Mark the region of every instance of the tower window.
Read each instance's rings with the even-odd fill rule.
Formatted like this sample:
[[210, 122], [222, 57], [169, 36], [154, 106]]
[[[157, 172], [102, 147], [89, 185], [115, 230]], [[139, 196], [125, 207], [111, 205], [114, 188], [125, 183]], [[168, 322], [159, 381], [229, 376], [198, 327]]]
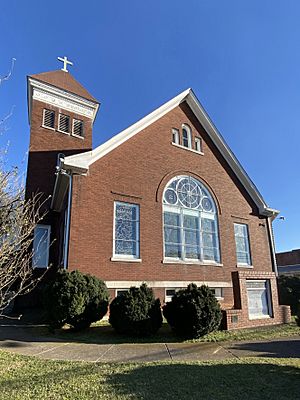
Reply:
[[59, 114], [59, 125], [58, 130], [61, 132], [70, 134], [70, 117], [66, 115], [63, 114]]
[[179, 133], [178, 129], [172, 129], [172, 142], [176, 144], [179, 144]]
[[200, 153], [202, 152], [202, 142], [201, 138], [197, 137], [195, 139], [195, 150]]
[[182, 128], [182, 145], [187, 148], [191, 149], [192, 147], [191, 132], [190, 128], [186, 125], [183, 125]]
[[51, 110], [45, 109], [43, 111], [43, 127], [50, 128], [50, 129], [54, 129], [55, 119], [55, 112]]
[[84, 137], [84, 125], [82, 120], [73, 119], [73, 125], [72, 134], [76, 136]]

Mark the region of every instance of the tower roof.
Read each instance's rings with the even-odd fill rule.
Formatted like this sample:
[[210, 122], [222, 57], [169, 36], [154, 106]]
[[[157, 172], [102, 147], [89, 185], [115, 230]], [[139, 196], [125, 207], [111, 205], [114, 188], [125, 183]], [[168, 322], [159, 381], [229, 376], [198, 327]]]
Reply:
[[56, 87], [67, 91], [82, 97], [93, 102], [99, 103], [69, 72], [65, 72], [61, 70], [56, 70], [54, 71], [47, 72], [31, 75], [29, 77], [51, 85]]

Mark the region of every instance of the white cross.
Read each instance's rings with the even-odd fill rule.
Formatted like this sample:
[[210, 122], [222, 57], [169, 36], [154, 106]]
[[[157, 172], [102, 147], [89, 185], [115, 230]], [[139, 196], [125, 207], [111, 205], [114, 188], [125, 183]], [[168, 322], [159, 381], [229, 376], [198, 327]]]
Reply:
[[64, 67], [60, 69], [63, 70], [61, 71], [68, 72], [67, 68], [67, 64], [72, 65], [74, 64], [72, 62], [68, 60], [66, 56], [62, 57], [64, 58], [60, 57], [57, 58], [58, 60], [63, 62], [64, 63]]

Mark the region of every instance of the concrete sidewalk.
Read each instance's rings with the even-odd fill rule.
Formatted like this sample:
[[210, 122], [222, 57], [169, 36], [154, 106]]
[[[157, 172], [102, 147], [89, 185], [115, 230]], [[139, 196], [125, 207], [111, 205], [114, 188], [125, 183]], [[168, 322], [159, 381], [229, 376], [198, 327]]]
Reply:
[[245, 357], [285, 357], [300, 358], [300, 337], [285, 338], [269, 341], [260, 341], [225, 343], [173, 343], [127, 344], [99, 344], [77, 343], [66, 343], [58, 339], [45, 337], [36, 337], [26, 332], [26, 328], [7, 326], [6, 327], [0, 326], [0, 349], [9, 351], [20, 354], [35, 356], [44, 359], [69, 360], [75, 360], [97, 362], [142, 362], [165, 361], [193, 361], [216, 360]]

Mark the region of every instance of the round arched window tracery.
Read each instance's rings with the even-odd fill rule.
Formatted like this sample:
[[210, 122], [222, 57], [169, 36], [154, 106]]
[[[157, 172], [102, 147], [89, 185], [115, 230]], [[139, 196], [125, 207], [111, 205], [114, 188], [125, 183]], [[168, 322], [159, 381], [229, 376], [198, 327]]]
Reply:
[[164, 236], [164, 256], [168, 259], [174, 259], [190, 261], [215, 262], [220, 262], [219, 240], [218, 235], [217, 212], [214, 200], [209, 191], [202, 182], [191, 176], [185, 176], [181, 175], [174, 178], [167, 184], [163, 194]]

